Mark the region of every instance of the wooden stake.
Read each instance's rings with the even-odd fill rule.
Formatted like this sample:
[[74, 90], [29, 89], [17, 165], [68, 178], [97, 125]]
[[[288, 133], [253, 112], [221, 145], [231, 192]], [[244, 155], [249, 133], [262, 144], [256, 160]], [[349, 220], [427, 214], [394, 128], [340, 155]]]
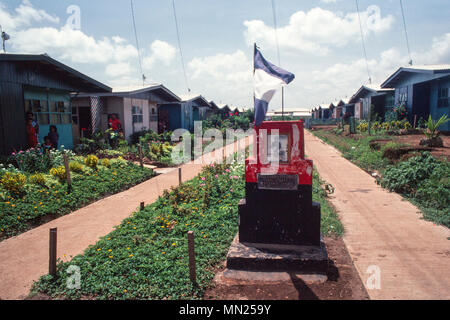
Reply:
[[143, 161], [142, 152], [142, 148], [140, 144], [138, 146], [139, 159], [140, 165], [142, 169], [144, 168]]
[[143, 211], [145, 208], [145, 202], [141, 202], [140, 205], [140, 211]]
[[226, 164], [226, 159], [227, 161], [226, 156], [226, 146], [224, 146], [222, 154], [224, 155], [222, 155], [223, 157], [223, 164]]
[[195, 254], [194, 233], [193, 231], [189, 231], [188, 234], [188, 243], [189, 263], [190, 279], [194, 287], [197, 285], [196, 280], [196, 269]]
[[179, 186], [181, 186], [182, 182], [182, 168], [180, 168], [182, 167], [178, 168], [178, 172]]
[[53, 228], [55, 229], [50, 229], [49, 244], [49, 274], [55, 277], [56, 277], [56, 272], [57, 252], [57, 228]]
[[71, 179], [70, 171], [69, 160], [67, 155], [65, 155], [63, 156], [64, 160], [64, 163], [66, 174], [67, 183], [68, 187], [68, 193], [71, 193], [72, 188]]

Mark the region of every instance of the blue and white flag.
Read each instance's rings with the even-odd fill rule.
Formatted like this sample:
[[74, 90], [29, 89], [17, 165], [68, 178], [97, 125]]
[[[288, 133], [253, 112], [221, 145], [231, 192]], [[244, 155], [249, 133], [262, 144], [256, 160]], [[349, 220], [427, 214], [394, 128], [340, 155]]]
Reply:
[[272, 99], [277, 89], [294, 81], [295, 75], [274, 65], [266, 60], [262, 55], [255, 44], [254, 65], [254, 88], [255, 126], [259, 126], [264, 121], [268, 108], [269, 103]]

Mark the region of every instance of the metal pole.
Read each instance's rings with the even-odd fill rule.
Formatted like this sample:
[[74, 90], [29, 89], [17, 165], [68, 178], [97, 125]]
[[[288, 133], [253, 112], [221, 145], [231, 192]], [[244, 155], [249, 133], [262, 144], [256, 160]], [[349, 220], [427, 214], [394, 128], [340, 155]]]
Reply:
[[182, 183], [182, 168], [180, 168], [182, 167], [178, 168], [178, 173], [179, 183], [179, 187]]
[[188, 247], [189, 263], [190, 279], [194, 287], [195, 285], [196, 287], [196, 270], [195, 253], [194, 232], [189, 230], [188, 235]]
[[57, 272], [56, 273], [57, 251], [57, 228], [53, 228], [55, 229], [50, 229], [49, 246], [49, 274], [55, 277]]
[[284, 115], [284, 87], [282, 87], [282, 118], [283, 122], [285, 120]]

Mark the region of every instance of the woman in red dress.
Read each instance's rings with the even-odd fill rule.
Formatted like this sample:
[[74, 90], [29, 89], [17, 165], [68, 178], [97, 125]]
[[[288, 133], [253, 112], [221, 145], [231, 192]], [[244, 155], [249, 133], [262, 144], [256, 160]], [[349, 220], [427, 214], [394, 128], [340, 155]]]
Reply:
[[33, 125], [33, 121], [32, 119], [28, 119], [26, 128], [27, 134], [28, 147], [30, 148], [34, 148], [36, 147], [38, 143], [36, 133], [35, 127]]

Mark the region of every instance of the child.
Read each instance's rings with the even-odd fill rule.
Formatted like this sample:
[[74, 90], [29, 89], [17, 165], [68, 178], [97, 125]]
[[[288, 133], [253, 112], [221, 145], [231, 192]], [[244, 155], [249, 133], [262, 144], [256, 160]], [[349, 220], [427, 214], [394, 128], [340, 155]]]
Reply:
[[59, 135], [57, 131], [57, 127], [53, 125], [51, 126], [50, 127], [50, 131], [48, 135], [48, 137], [50, 140], [53, 148], [56, 150], [58, 149], [58, 145]]
[[53, 145], [51, 141], [50, 137], [47, 136], [44, 138], [44, 142], [43, 147], [44, 153], [48, 153], [52, 148], [53, 150]]

